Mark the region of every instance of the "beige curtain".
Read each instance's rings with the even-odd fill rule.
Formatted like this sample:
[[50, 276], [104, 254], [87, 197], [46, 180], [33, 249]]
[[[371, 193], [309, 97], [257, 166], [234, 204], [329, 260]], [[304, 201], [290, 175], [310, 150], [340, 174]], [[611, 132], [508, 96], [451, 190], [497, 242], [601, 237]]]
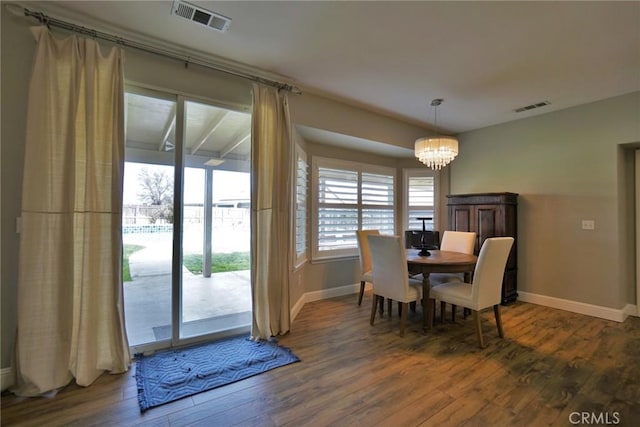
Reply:
[[78, 385], [87, 386], [105, 371], [126, 372], [130, 363], [128, 344], [124, 330], [122, 287], [121, 197], [124, 162], [124, 126], [123, 55], [120, 49], [112, 48], [106, 57], [102, 55], [98, 44], [93, 40], [70, 37], [63, 40], [54, 39], [46, 27], [33, 28], [37, 44], [29, 92], [23, 189], [18, 296], [18, 325], [16, 349], [17, 382], [13, 391], [20, 395], [36, 395], [62, 387], [75, 378]]
[[252, 276], [253, 321], [251, 334], [253, 339], [265, 339], [288, 332], [290, 328], [289, 287], [290, 277], [290, 251], [291, 215], [290, 211], [292, 163], [291, 132], [287, 96], [279, 94], [277, 89], [255, 84], [253, 90], [252, 147]]

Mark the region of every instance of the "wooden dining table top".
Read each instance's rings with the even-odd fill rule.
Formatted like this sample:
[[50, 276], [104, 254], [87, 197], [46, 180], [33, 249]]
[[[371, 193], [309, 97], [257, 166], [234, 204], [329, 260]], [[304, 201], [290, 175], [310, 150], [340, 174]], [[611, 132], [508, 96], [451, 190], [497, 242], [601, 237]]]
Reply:
[[408, 264], [418, 266], [421, 268], [426, 267], [433, 272], [454, 272], [467, 271], [473, 268], [477, 261], [477, 256], [472, 254], [467, 254], [458, 252], [435, 250], [429, 250], [430, 256], [419, 256], [419, 249], [407, 249], [406, 255]]

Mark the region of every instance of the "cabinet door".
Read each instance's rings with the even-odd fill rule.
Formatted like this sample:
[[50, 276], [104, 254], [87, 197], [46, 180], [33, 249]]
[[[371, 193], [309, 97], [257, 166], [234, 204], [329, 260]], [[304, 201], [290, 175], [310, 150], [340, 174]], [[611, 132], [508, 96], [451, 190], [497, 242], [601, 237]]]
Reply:
[[476, 253], [478, 253], [483, 242], [488, 238], [499, 236], [504, 236], [503, 223], [504, 225], [504, 211], [500, 205], [479, 205], [475, 207], [475, 227], [471, 231], [476, 231], [478, 239], [477, 242]]
[[472, 211], [476, 207], [468, 205], [461, 205], [459, 206], [449, 206], [449, 226], [452, 231], [465, 231], [463, 232], [476, 231], [473, 227], [474, 222], [473, 218]]
[[467, 231], [476, 232], [477, 236], [475, 252], [477, 255], [485, 239], [493, 237], [509, 236], [505, 229], [505, 211], [504, 206], [498, 205], [459, 205], [461, 206], [449, 205], [449, 224], [451, 229], [455, 231]]

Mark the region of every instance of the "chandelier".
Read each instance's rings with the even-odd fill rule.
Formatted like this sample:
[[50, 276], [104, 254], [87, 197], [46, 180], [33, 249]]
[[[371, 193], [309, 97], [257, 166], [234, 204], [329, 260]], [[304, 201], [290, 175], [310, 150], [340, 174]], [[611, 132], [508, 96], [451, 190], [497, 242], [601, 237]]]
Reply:
[[434, 170], [439, 170], [451, 162], [458, 155], [458, 139], [447, 136], [439, 136], [437, 133], [437, 107], [442, 103], [443, 99], [433, 99], [430, 106], [434, 107], [434, 126], [436, 133], [436, 137], [426, 137], [420, 138], [415, 141], [415, 156], [424, 164]]

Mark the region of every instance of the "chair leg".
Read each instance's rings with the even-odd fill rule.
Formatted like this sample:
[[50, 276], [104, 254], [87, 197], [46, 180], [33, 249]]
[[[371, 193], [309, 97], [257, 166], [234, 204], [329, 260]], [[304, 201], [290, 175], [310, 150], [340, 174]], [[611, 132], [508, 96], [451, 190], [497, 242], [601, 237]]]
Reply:
[[393, 300], [389, 298], [387, 300], [387, 304], [388, 318], [391, 319], [392, 315], [392, 304]]
[[410, 302], [409, 305], [410, 309], [412, 313], [416, 313], [416, 305], [417, 305], [416, 301], [412, 301], [414, 302]]
[[403, 307], [403, 303], [399, 301], [397, 302], [398, 310], [398, 316], [401, 317], [402, 315]]
[[456, 312], [457, 306], [454, 304], [452, 304], [452, 314], [451, 316], [452, 322], [455, 322]]
[[500, 338], [504, 338], [503, 326], [502, 325], [500, 309], [500, 305], [498, 304], [497, 304], [493, 306], [493, 308], [495, 317], [499, 335]]
[[406, 328], [407, 321], [408, 303], [398, 303], [401, 304], [400, 309], [401, 313], [400, 318], [400, 337], [404, 337], [405, 328]]
[[361, 281], [360, 285], [360, 289], [358, 299], [358, 306], [360, 306], [362, 302], [365, 288], [365, 281]]
[[374, 323], [376, 313], [377, 309], [377, 302], [379, 297], [377, 295], [373, 294], [372, 302], [372, 306], [370, 320], [370, 324], [373, 325]]
[[384, 311], [384, 299], [385, 298], [381, 297], [377, 300], [379, 301], [379, 308], [380, 316], [383, 317]]
[[440, 302], [441, 319], [441, 323], [444, 323], [445, 321], [445, 319], [446, 303], [443, 301]]
[[476, 310], [472, 310], [473, 315], [475, 324], [476, 326], [476, 331], [479, 344], [480, 348], [484, 348], [483, 335], [482, 336], [481, 318], [480, 313]]

